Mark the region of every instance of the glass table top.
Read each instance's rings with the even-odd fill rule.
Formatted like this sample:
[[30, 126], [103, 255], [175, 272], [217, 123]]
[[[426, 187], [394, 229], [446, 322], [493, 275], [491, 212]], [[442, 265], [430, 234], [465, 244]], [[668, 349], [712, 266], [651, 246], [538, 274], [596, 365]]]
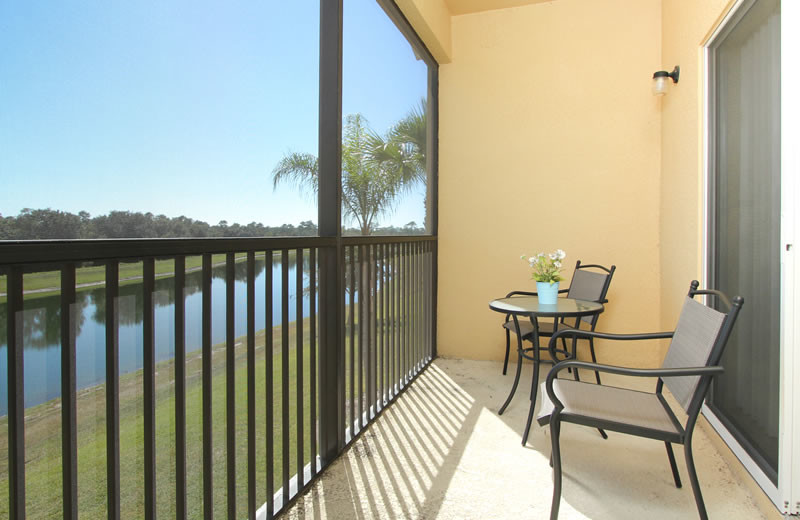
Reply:
[[544, 317], [553, 316], [583, 316], [603, 312], [604, 307], [601, 303], [567, 298], [558, 298], [556, 304], [541, 304], [536, 296], [514, 296], [516, 297], [503, 298], [494, 300], [489, 303], [490, 308], [495, 311], [510, 314]]

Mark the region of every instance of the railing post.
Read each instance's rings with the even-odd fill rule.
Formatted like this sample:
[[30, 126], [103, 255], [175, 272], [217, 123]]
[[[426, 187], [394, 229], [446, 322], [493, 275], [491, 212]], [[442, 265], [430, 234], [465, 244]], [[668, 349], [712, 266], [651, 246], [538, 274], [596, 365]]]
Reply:
[[13, 266], [7, 270], [7, 334], [8, 400], [8, 449], [9, 515], [10, 520], [21, 520], [25, 518], [25, 463], [24, 420], [24, 376], [22, 331], [23, 293], [23, 274], [19, 267]]
[[106, 443], [107, 475], [107, 507], [109, 520], [118, 520], [121, 516], [120, 483], [120, 432], [119, 415], [120, 411], [119, 400], [119, 317], [118, 313], [119, 283], [119, 261], [110, 259], [106, 264], [106, 320], [105, 331], [106, 353]]
[[156, 411], [155, 376], [155, 303], [154, 299], [155, 285], [155, 261], [153, 257], [143, 259], [143, 366], [144, 436], [143, 440], [144, 458], [144, 519], [149, 520], [155, 520], [156, 516], [156, 431], [155, 427]]
[[78, 519], [77, 496], [77, 416], [76, 385], [76, 338], [75, 317], [76, 290], [75, 286], [76, 268], [74, 263], [67, 263], [62, 266], [61, 273], [61, 404], [62, 418], [62, 485], [63, 505], [62, 514], [64, 519]]
[[202, 367], [201, 371], [202, 383], [202, 406], [203, 410], [202, 419], [203, 473], [203, 512], [205, 520], [212, 520], [214, 512], [213, 499], [213, 440], [212, 403], [212, 341], [211, 337], [212, 301], [211, 295], [212, 279], [212, 253], [204, 253], [202, 257], [202, 276], [201, 280], [202, 310]]
[[344, 261], [341, 237], [341, 136], [342, 107], [341, 102], [342, 78], [342, 21], [343, 5], [342, 0], [320, 0], [319, 146], [318, 219], [320, 237], [336, 237], [336, 247], [321, 247], [319, 253], [319, 323], [320, 327], [319, 364], [319, 442], [319, 452], [323, 467], [333, 460], [344, 446], [344, 331], [343, 327], [344, 291], [343, 269]]
[[175, 396], [175, 436], [176, 444], [175, 448], [176, 462], [175, 480], [176, 520], [187, 520], [188, 516], [186, 445], [187, 441], [186, 422], [186, 340], [185, 329], [186, 319], [185, 304], [186, 264], [184, 256], [176, 256], [174, 260], [174, 334], [175, 356], [174, 362]]
[[236, 436], [235, 359], [235, 253], [228, 252], [226, 256], [226, 273], [225, 277], [226, 297], [226, 335], [225, 362], [226, 374], [225, 379], [226, 393], [226, 467], [227, 477], [226, 481], [227, 491], [226, 501], [227, 509], [227, 516], [229, 520], [235, 520], [236, 514]]

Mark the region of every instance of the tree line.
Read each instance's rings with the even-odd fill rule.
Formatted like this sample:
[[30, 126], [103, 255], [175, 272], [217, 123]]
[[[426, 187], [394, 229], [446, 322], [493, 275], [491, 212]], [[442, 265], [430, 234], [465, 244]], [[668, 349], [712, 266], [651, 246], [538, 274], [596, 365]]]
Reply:
[[[17, 216], [0, 216], [0, 240], [72, 239], [141, 238], [194, 238], [239, 237], [302, 236], [316, 236], [318, 232], [317, 225], [311, 221], [302, 221], [298, 225], [288, 224], [269, 226], [255, 222], [244, 225], [222, 221], [214, 225], [184, 216], [170, 218], [162, 214], [158, 215], [148, 212], [115, 211], [93, 217], [86, 210], [75, 214], [61, 210], [24, 208]], [[420, 234], [424, 232], [414, 221], [402, 227], [391, 226], [374, 229], [373, 234], [389, 235]], [[361, 230], [345, 229], [345, 234], [359, 234]]]

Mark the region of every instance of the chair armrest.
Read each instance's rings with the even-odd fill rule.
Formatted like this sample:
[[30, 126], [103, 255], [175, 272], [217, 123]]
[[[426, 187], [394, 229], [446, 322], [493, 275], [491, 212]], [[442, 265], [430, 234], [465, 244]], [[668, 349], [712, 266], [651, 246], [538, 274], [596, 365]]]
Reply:
[[555, 348], [557, 339], [566, 336], [570, 336], [576, 339], [581, 338], [585, 339], [592, 338], [627, 341], [638, 340], [661, 339], [671, 338], [675, 333], [671, 331], [665, 332], [630, 334], [621, 334], [605, 333], [588, 330], [583, 330], [574, 328], [558, 330], [551, 338], [548, 344], [548, 349], [551, 356], [555, 360], [556, 353]]
[[677, 368], [642, 369], [599, 364], [572, 360], [558, 362], [549, 372], [546, 381], [546, 390], [549, 397], [554, 404], [558, 404], [559, 408], [563, 408], [563, 404], [556, 398], [553, 388], [553, 382], [560, 372], [568, 368], [579, 369], [622, 375], [640, 377], [655, 377], [710, 376], [721, 374], [725, 369], [721, 366], [712, 366]]
[[[538, 292], [532, 291], [534, 292], [528, 291], [522, 291], [516, 290], [518, 291], [513, 291], [509, 292], [506, 296], [506, 298], [509, 298], [516, 295], [533, 296], [538, 296]], [[558, 291], [559, 294], [566, 293], [570, 290], [568, 288], [566, 289], [562, 289]]]
[[506, 296], [506, 299], [516, 295], [533, 296], [538, 296], [537, 292], [526, 291], [517, 290], [509, 292]]
[[576, 368], [615, 374], [642, 377], [671, 377], [692, 376], [715, 375], [723, 373], [725, 369], [721, 366], [713, 366], [674, 368], [643, 369], [600, 364], [573, 360], [568, 360], [557, 363], [548, 374], [548, 380], [557, 377], [557, 374], [567, 368]]

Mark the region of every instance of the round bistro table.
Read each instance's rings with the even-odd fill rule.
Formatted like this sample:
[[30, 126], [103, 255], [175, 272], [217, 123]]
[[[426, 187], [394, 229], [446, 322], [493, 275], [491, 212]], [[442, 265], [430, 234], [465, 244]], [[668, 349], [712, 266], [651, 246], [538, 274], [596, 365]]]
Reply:
[[[499, 410], [501, 416], [511, 401], [515, 393], [519, 382], [523, 358], [533, 360], [533, 372], [530, 397], [530, 406], [527, 420], [522, 440], [522, 446], [526, 444], [533, 416], [537, 396], [541, 347], [539, 343], [539, 335], [538, 318], [553, 318], [556, 322], [561, 318], [578, 318], [601, 313], [605, 310], [603, 304], [596, 302], [566, 298], [558, 298], [556, 304], [541, 304], [537, 296], [516, 296], [493, 300], [488, 304], [491, 310], [512, 316], [516, 331], [520, 330], [518, 318], [523, 317], [529, 318], [533, 327], [532, 336], [532, 347], [524, 349], [522, 335], [517, 333], [517, 345], [518, 359], [515, 377], [511, 390], [505, 402]], [[558, 329], [554, 326], [554, 332]]]

